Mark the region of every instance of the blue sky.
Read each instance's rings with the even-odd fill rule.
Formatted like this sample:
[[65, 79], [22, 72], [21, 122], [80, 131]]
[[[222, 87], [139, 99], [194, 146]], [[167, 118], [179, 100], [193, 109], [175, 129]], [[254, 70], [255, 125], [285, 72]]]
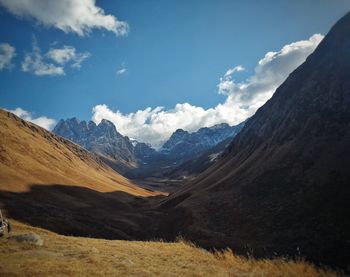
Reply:
[[[75, 5], [91, 5], [101, 9], [104, 16], [110, 15], [128, 24], [127, 35], [118, 34], [102, 19], [97, 18], [89, 21], [89, 26], [79, 32], [60, 25], [65, 8], [44, 9], [36, 3], [45, 1], [28, 1], [31, 6], [23, 8], [20, 0], [0, 0], [0, 43], [12, 46], [17, 54], [0, 70], [0, 106], [10, 110], [21, 107], [31, 119], [44, 116], [56, 120], [74, 116], [86, 120], [94, 119], [97, 123], [102, 117], [112, 120], [123, 134], [158, 145], [173, 131], [179, 127], [192, 131], [200, 127], [225, 121], [233, 125], [251, 115], [266, 97], [251, 103], [240, 103], [240, 108], [253, 107], [247, 112], [236, 112], [230, 121], [225, 116], [209, 117], [212, 113], [207, 111], [227, 102], [230, 97], [237, 102], [235, 84], [252, 84], [257, 69], [258, 63], [270, 51], [277, 52], [294, 42], [309, 40], [315, 34], [325, 34], [336, 21], [350, 9], [350, 1], [343, 0], [255, 1], [215, 1], [193, 0], [189, 1], [149, 0], [98, 1], [84, 0]], [[33, 64], [24, 71], [23, 66], [26, 55], [33, 57], [33, 44], [39, 50], [43, 63], [51, 64], [64, 70], [64, 74], [54, 74], [36, 75]], [[50, 59], [49, 50], [62, 49], [68, 46], [75, 51], [67, 62]], [[181, 113], [191, 117], [191, 112], [201, 116], [194, 122], [176, 118]], [[321, 38], [317, 38], [307, 49], [301, 59], [316, 47]], [[293, 56], [298, 62], [289, 61], [293, 66], [287, 70], [283, 78], [303, 61]], [[239, 65], [243, 68], [225, 76], [225, 72]], [[85, 54], [79, 66], [72, 66]], [[175, 107], [187, 102], [189, 106]], [[64, 0], [65, 5], [75, 0]], [[172, 123], [164, 123], [165, 119]]]

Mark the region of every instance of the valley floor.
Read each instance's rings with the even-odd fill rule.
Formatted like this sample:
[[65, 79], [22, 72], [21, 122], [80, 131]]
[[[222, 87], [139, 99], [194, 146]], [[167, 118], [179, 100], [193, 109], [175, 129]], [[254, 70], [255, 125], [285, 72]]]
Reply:
[[11, 236], [30, 233], [38, 234], [45, 242], [40, 246], [17, 242], [6, 237], [0, 238], [0, 276], [311, 276], [338, 276], [335, 272], [320, 269], [304, 261], [289, 261], [281, 259], [269, 260], [259, 260], [243, 258], [237, 256], [228, 251], [221, 253], [211, 253], [196, 247], [188, 243], [181, 241], [174, 243], [109, 240], [62, 236], [39, 228], [35, 228], [12, 220], [13, 230]]

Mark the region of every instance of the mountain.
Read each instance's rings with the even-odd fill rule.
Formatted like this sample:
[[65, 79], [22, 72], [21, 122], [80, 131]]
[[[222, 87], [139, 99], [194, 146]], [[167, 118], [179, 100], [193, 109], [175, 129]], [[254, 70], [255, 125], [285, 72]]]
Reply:
[[[220, 124], [207, 128], [201, 128], [196, 132], [190, 133], [180, 129], [173, 133], [169, 140], [165, 142], [161, 149], [157, 151], [148, 144], [129, 139], [129, 138], [120, 134], [113, 123], [104, 119], [97, 125], [93, 122], [80, 121], [76, 118], [64, 120], [60, 120], [52, 132], [72, 141], [80, 145], [86, 149], [98, 155], [101, 159], [115, 170], [145, 186], [153, 189], [169, 191], [174, 189], [182, 184], [186, 178], [192, 178], [207, 168], [213, 163], [212, 154], [219, 154], [228, 143], [221, 144], [222, 141], [231, 140], [241, 129], [244, 125], [244, 123], [234, 126], [230, 126], [227, 124]], [[182, 164], [186, 164], [186, 172], [184, 172]], [[195, 160], [199, 162], [198, 165]]]
[[133, 145], [134, 147], [133, 151], [135, 156], [138, 160], [140, 162], [143, 164], [147, 164], [147, 163], [152, 161], [157, 154], [157, 151], [149, 144], [136, 141], [133, 141]]
[[125, 173], [127, 177], [134, 180], [139, 184], [150, 189], [155, 190], [170, 192], [175, 190], [189, 180], [193, 178], [213, 164], [216, 160], [216, 158], [224, 149], [232, 139], [241, 129], [244, 126], [245, 122], [232, 127], [227, 124], [220, 124], [207, 128], [201, 128], [196, 132], [190, 133], [181, 129], [176, 130], [164, 144], [159, 151], [152, 151], [147, 159], [143, 159], [143, 164], [138, 168], [132, 169]]
[[241, 130], [244, 125], [244, 123], [239, 124], [235, 126], [230, 126], [225, 123], [221, 123], [223, 124], [218, 124], [211, 127], [200, 128], [198, 131], [190, 133], [181, 129], [176, 130], [171, 136], [164, 144], [160, 150], [160, 152], [168, 156], [168, 160], [175, 161], [179, 163], [180, 160], [191, 158], [198, 153], [202, 153], [206, 151], [220, 143], [228, 138], [233, 138]]
[[229, 144], [230, 144], [233, 138], [229, 136], [228, 138], [215, 145], [207, 150], [193, 156], [192, 158], [172, 167], [165, 171], [166, 176], [171, 179], [182, 179], [187, 181], [193, 179], [198, 175], [203, 172], [211, 166], [217, 161], [218, 161], [221, 155]]
[[134, 153], [134, 148], [129, 138], [121, 135], [116, 129], [113, 123], [104, 119], [97, 125], [93, 122], [80, 121], [76, 118], [72, 118], [65, 120], [60, 120], [53, 130], [54, 133], [60, 136], [70, 140], [78, 144], [88, 150], [96, 154], [105, 162], [117, 171], [120, 172], [124, 172], [128, 169], [137, 167], [137, 158]]
[[179, 234], [202, 246], [220, 248], [231, 247], [234, 251], [259, 256], [286, 255], [298, 255], [317, 262], [349, 268], [350, 250], [350, 91], [350, 16], [349, 13], [334, 26], [312, 54], [286, 80], [276, 91], [272, 98], [263, 106], [249, 120], [224, 153], [222, 158], [206, 171], [163, 201], [159, 208], [168, 210], [159, 230], [165, 237], [172, 238]]
[[0, 204], [2, 211], [7, 213], [7, 216], [35, 226], [40, 226], [58, 233], [69, 235], [88, 236], [127, 239], [133, 237], [144, 237], [143, 224], [144, 217], [138, 214], [138, 207], [145, 201], [139, 196], [155, 196], [157, 193], [140, 188], [124, 177], [114, 171], [97, 157], [81, 147], [38, 126], [21, 119], [10, 112], [0, 110]]

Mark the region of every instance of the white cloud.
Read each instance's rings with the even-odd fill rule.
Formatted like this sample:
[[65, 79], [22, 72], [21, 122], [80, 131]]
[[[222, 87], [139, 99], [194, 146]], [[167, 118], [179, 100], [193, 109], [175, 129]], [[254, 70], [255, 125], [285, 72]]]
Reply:
[[22, 71], [27, 72], [31, 72], [36, 75], [38, 76], [53, 75], [65, 75], [64, 68], [63, 66], [58, 66], [52, 63], [47, 63], [49, 62], [44, 61], [44, 57], [42, 56], [40, 48], [37, 45], [36, 40], [34, 40], [33, 45], [33, 49], [31, 53], [26, 54], [23, 62], [22, 63]]
[[280, 50], [276, 52], [268, 52], [263, 59], [260, 60], [255, 68], [255, 74], [243, 82], [236, 82], [232, 77], [232, 75], [239, 70], [230, 70], [220, 79], [220, 83], [218, 85], [219, 93], [225, 94], [232, 98], [233, 102], [246, 109], [251, 109], [254, 113], [257, 108], [264, 104], [273, 94], [276, 88], [283, 83], [290, 73], [302, 63], [303, 63], [308, 55], [313, 52], [316, 47], [323, 38], [323, 36], [319, 34], [315, 34], [307, 40], [302, 40], [286, 45]]
[[103, 9], [97, 6], [95, 0], [61, 0], [57, 1], [53, 0], [0, 0], [0, 5], [4, 6], [11, 13], [21, 18], [35, 19], [39, 23], [49, 27], [53, 26], [67, 33], [75, 33], [81, 36], [88, 34], [95, 28], [102, 29], [113, 32], [118, 36], [122, 36], [127, 34], [129, 30], [127, 22], [119, 21], [115, 16], [106, 14]]
[[225, 77], [227, 77], [231, 75], [236, 72], [244, 71], [246, 69], [243, 66], [239, 65], [237, 66], [236, 66], [233, 68], [228, 69], [224, 76]]
[[54, 126], [56, 123], [56, 121], [45, 116], [37, 117], [38, 118], [33, 118], [32, 113], [29, 112], [19, 107], [13, 110], [7, 110], [12, 113], [25, 120], [29, 121], [42, 127], [48, 130], [51, 130]]
[[116, 71], [117, 76], [118, 75], [123, 75], [127, 73], [128, 72], [127, 68], [122, 68]]
[[80, 53], [80, 54], [78, 53], [73, 60], [74, 61], [71, 65], [71, 67], [76, 68], [81, 68], [81, 63], [85, 60], [91, 56], [92, 55], [88, 52], [83, 52], [85, 53]]
[[56, 62], [57, 64], [64, 65], [69, 62], [72, 62], [71, 67], [77, 68], [81, 68], [81, 63], [86, 59], [90, 57], [90, 53], [88, 52], [81, 53], [77, 53], [75, 48], [72, 46], [68, 46], [66, 45], [62, 47], [64, 48], [51, 48], [49, 52], [45, 55], [49, 58]]
[[323, 37], [322, 35], [316, 34], [306, 40], [300, 41], [286, 45], [280, 50], [276, 52], [268, 52], [263, 59], [259, 61], [255, 69], [255, 73], [245, 81], [237, 83], [232, 79], [233, 74], [243, 70], [243, 66], [239, 66], [229, 69], [220, 80], [218, 87], [219, 93], [225, 94], [227, 97], [225, 101], [212, 108], [206, 109], [186, 103], [182, 104], [178, 104], [172, 109], [166, 110], [161, 107], [149, 108], [132, 113], [126, 114], [109, 109], [107, 105], [98, 105], [93, 108], [92, 120], [97, 124], [104, 118], [113, 122], [121, 133], [137, 140], [149, 143], [158, 148], [176, 129], [181, 128], [188, 131], [195, 131], [199, 128], [225, 122], [231, 125], [238, 124], [254, 114], [258, 108], [264, 104], [272, 95], [276, 89], [288, 76], [295, 68], [297, 68], [316, 47]]
[[52, 48], [44, 55], [41, 54], [41, 50], [38, 46], [36, 41], [34, 38], [33, 44], [33, 48], [32, 52], [26, 54], [23, 62], [22, 63], [22, 71], [27, 72], [31, 72], [38, 76], [52, 75], [50, 76], [61, 75], [65, 75], [65, 65], [69, 63], [71, 67], [76, 68], [80, 68], [83, 61], [89, 57], [90, 57], [90, 53], [86, 52], [80, 53], [76, 52], [76, 49], [72, 46], [65, 46], [62, 48]]
[[49, 49], [51, 50], [47, 53], [47, 57], [51, 58], [53, 60], [57, 63], [60, 64], [64, 64], [73, 59], [76, 55], [75, 51], [76, 51], [74, 47], [70, 46], [64, 46], [63, 48]]
[[234, 106], [227, 102], [226, 103], [217, 105], [215, 108], [205, 109], [201, 107], [194, 106], [187, 103], [177, 104], [173, 109], [165, 110], [161, 107], [157, 107], [153, 109], [149, 107], [144, 110], [140, 110], [134, 113], [124, 114], [119, 111], [114, 112], [105, 105], [98, 105], [93, 108], [93, 114], [92, 119], [95, 123], [99, 123], [104, 118], [110, 120], [115, 124], [119, 132], [130, 137], [142, 142], [146, 142], [151, 144], [155, 147], [159, 147], [176, 129], [181, 128], [188, 131], [195, 131], [200, 128], [206, 126], [208, 127], [219, 123], [226, 122], [232, 125], [238, 123], [248, 116], [246, 112], [242, 111], [235, 111]]
[[14, 56], [16, 55], [14, 47], [7, 43], [0, 43], [0, 71], [4, 70], [5, 69], [10, 69], [14, 66], [13, 65], [11, 62]]

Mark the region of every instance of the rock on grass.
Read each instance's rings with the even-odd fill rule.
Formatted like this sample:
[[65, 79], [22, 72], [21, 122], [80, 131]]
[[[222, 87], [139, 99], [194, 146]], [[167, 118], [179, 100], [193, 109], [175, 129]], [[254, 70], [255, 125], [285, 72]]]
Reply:
[[13, 236], [10, 237], [9, 240], [13, 240], [20, 243], [26, 243], [34, 245], [41, 246], [43, 245], [43, 240], [38, 234], [32, 233], [29, 233], [25, 234]]

